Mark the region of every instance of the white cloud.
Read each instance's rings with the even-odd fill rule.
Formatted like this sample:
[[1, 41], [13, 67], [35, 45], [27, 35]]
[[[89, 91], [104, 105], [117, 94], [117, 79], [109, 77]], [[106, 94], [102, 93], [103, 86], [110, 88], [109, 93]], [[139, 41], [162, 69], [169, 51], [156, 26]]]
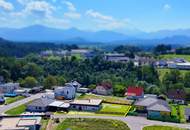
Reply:
[[74, 5], [72, 5], [74, 4], [68, 1], [67, 1], [62, 2], [68, 6], [66, 7], [70, 10], [68, 11], [76, 11], [76, 9]]
[[166, 3], [163, 7], [164, 10], [170, 10], [171, 9], [171, 5], [167, 4]]
[[64, 15], [66, 18], [73, 19], [77, 19], [81, 18], [81, 14], [77, 12], [77, 10], [73, 3], [72, 3], [68, 1], [63, 1], [63, 3], [67, 6], [68, 10], [68, 12], [65, 12]]
[[14, 8], [13, 4], [4, 0], [0, 0], [0, 7], [7, 11], [10, 11], [14, 9]]
[[129, 21], [130, 20], [126, 18], [124, 19], [117, 19], [111, 16], [102, 14], [102, 13], [95, 11], [91, 9], [86, 11], [86, 15], [90, 17], [90, 18], [94, 18], [91, 20], [94, 20], [95, 24], [96, 22], [97, 29], [105, 29], [112, 30], [120, 28], [126, 27]]
[[64, 12], [64, 16], [68, 18], [75, 19], [79, 19], [81, 16], [82, 15], [76, 12], [66, 12], [65, 14]]
[[113, 17], [104, 15], [91, 9], [89, 10], [87, 10], [86, 13], [87, 16], [91, 16], [91, 17], [103, 20], [107, 20], [112, 21], [113, 19]]

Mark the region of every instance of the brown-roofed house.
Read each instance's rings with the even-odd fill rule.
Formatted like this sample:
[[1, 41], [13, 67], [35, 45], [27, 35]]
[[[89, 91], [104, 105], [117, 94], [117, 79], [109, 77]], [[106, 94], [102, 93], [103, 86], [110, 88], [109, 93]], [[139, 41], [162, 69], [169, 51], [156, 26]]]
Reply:
[[185, 102], [186, 94], [184, 90], [182, 89], [172, 89], [168, 91], [167, 96], [169, 99], [173, 100], [173, 102], [181, 104], [184, 104]]
[[99, 86], [98, 84], [95, 90], [95, 93], [102, 95], [112, 95], [113, 91], [113, 88], [111, 83], [103, 82], [105, 83], [101, 83]]

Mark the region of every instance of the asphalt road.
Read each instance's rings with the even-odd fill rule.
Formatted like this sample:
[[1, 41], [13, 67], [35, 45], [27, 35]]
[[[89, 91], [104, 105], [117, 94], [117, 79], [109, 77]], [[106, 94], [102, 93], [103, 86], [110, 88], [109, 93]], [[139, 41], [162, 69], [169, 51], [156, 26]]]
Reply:
[[42, 93], [37, 93], [39, 94], [32, 95], [29, 97], [18, 101], [7, 105], [0, 106], [0, 114], [2, 114], [8, 110], [12, 109], [13, 108], [21, 105], [31, 101], [35, 99], [39, 98], [44, 94]]
[[182, 124], [172, 123], [157, 121], [148, 120], [144, 117], [140, 117], [130, 116], [124, 117], [108, 116], [94, 116], [78, 115], [54, 115], [51, 117], [56, 118], [93, 118], [106, 119], [110, 119], [119, 120], [124, 122], [127, 123], [131, 130], [141, 130], [144, 128], [142, 127], [155, 125], [170, 126], [175, 126], [181, 128], [185, 128], [190, 129], [190, 124]]

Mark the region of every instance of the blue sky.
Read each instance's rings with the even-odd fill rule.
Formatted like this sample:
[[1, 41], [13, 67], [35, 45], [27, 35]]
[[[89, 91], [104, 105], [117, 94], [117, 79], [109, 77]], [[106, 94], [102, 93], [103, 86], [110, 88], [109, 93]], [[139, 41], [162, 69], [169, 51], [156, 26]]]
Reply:
[[25, 26], [36, 24], [40, 24], [52, 27], [61, 28], [69, 28], [73, 27], [85, 30], [116, 30], [120, 31], [131, 30], [140, 30], [149, 32], [152, 31], [156, 31], [166, 29], [172, 30], [173, 29], [183, 29], [190, 28], [190, 14], [187, 12], [190, 12], [190, 0], [0, 0], [0, 27], [13, 27], [17, 28]]

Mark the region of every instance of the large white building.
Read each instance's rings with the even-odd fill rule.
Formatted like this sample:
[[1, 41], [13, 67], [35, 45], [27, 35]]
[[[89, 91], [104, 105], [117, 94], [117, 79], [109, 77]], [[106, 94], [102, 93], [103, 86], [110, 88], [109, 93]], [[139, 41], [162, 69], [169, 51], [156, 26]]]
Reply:
[[55, 95], [56, 100], [57, 99], [61, 99], [60, 100], [64, 99], [68, 100], [73, 99], [75, 98], [76, 90], [76, 88], [71, 84], [69, 83], [64, 86], [56, 86], [54, 91]]

